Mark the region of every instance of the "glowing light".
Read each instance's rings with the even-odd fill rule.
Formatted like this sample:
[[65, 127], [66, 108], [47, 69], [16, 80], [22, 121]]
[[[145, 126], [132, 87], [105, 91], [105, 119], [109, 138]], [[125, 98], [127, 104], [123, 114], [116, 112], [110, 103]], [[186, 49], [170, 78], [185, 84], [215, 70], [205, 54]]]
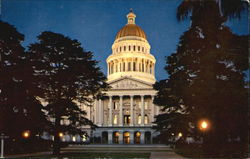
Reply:
[[181, 137], [184, 135], [180, 132], [179, 134], [178, 132], [178, 136]]
[[27, 130], [22, 133], [23, 138], [29, 138], [30, 136], [30, 131]]
[[201, 127], [204, 129], [206, 129], [208, 125], [206, 121], [204, 121], [201, 123]]
[[201, 131], [205, 131], [209, 129], [211, 126], [210, 122], [209, 121], [209, 120], [202, 119], [202, 121], [201, 119], [198, 123], [198, 126]]
[[63, 133], [61, 132], [57, 135], [59, 135], [59, 137], [63, 137]]

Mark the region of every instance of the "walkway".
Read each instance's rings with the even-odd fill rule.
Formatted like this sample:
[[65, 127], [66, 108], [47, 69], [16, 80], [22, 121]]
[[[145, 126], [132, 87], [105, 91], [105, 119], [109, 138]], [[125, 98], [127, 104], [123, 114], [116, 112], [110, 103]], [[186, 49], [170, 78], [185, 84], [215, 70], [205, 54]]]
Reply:
[[[113, 152], [140, 153], [150, 153], [150, 159], [185, 159], [185, 158], [181, 156], [176, 154], [169, 146], [163, 145], [114, 145], [96, 145], [93, 144], [89, 145], [70, 145], [69, 147], [65, 148], [63, 148], [61, 152], [63, 153], [72, 152]], [[32, 156], [37, 156], [48, 155], [52, 153], [50, 152], [37, 152], [39, 153], [34, 153], [19, 155], [11, 155], [6, 157], [11, 158], [20, 158], [20, 157], [24, 158]]]

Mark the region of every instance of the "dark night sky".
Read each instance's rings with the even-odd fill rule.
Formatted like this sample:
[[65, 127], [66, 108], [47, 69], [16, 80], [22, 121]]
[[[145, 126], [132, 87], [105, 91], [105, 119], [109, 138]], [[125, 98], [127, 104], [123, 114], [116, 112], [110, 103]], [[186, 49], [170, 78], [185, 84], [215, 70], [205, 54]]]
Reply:
[[[94, 52], [94, 58], [99, 61], [103, 72], [106, 74], [106, 59], [111, 53], [111, 46], [114, 40], [116, 34], [127, 22], [126, 16], [130, 8], [132, 8], [137, 16], [136, 20], [136, 24], [140, 26], [145, 32], [151, 47], [151, 52], [155, 57], [157, 61], [156, 66], [156, 79], [159, 80], [167, 78], [167, 75], [164, 69], [165, 63], [165, 56], [169, 55], [175, 51], [181, 34], [188, 29], [191, 21], [178, 22], [176, 18], [176, 9], [181, 0], [4, 0], [0, 1], [2, 5], [1, 16], [2, 20], [14, 25], [18, 31], [25, 35], [25, 40], [22, 45], [26, 47], [27, 45], [36, 41], [36, 37], [43, 31], [51, 31], [63, 34], [73, 39], [76, 39], [80, 41], [85, 50]], [[232, 20], [226, 23], [232, 30], [234, 33], [241, 34], [248, 34], [248, 27], [247, 12], [244, 12], [242, 16], [241, 20]]]

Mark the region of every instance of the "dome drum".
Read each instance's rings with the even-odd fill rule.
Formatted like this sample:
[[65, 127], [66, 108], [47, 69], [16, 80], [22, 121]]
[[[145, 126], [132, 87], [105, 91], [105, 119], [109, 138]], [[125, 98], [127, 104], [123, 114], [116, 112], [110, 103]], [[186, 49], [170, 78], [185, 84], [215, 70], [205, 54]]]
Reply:
[[136, 15], [131, 11], [127, 16], [128, 22], [117, 34], [114, 42], [112, 46], [112, 54], [107, 58], [108, 72], [108, 82], [118, 79], [125, 76], [130, 76], [137, 79], [144, 81], [148, 83], [155, 83], [155, 75], [154, 77], [155, 63], [156, 61], [153, 55], [150, 54], [150, 45], [147, 40], [145, 32], [141, 28], [135, 24], [135, 19]]

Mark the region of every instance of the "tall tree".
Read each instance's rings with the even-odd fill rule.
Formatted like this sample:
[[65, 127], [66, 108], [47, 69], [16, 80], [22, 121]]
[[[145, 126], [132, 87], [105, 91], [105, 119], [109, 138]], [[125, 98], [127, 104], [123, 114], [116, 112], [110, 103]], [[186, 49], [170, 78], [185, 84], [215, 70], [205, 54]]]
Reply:
[[[97, 65], [97, 61], [92, 59], [92, 52], [85, 52], [77, 40], [73, 40], [60, 34], [49, 32], [43, 32], [38, 37], [39, 42], [30, 45], [29, 50], [33, 60], [34, 71], [36, 76], [37, 84], [42, 93], [37, 95], [45, 100], [49, 104], [45, 107], [49, 115], [53, 122], [54, 147], [53, 151], [55, 155], [60, 153], [60, 141], [59, 134], [60, 132], [83, 135], [85, 133], [81, 126], [87, 125], [94, 126], [92, 122], [85, 117], [86, 112], [80, 108], [77, 102], [87, 105], [91, 105], [93, 99], [100, 95], [101, 91], [106, 88], [105, 77]], [[61, 124], [61, 119], [68, 120], [70, 124], [66, 125]]]
[[[234, 35], [229, 28], [223, 25], [226, 19], [220, 14], [218, 5], [214, 1], [198, 2], [203, 4], [196, 8], [197, 12], [193, 11], [191, 28], [181, 36], [177, 51], [167, 58], [167, 65], [165, 68], [169, 75], [169, 79], [161, 81], [155, 84], [155, 89], [159, 91], [154, 103], [164, 106], [166, 113], [158, 116], [156, 120], [157, 125], [156, 128], [162, 132], [162, 136], [170, 138], [172, 133], [183, 132], [184, 136], [189, 136], [198, 137], [202, 136], [199, 129], [198, 122], [201, 119], [208, 119], [212, 125], [204, 137], [204, 143], [207, 153], [217, 156], [224, 152], [218, 152], [228, 145], [234, 143], [238, 143], [241, 147], [242, 153], [246, 152], [247, 138], [247, 91], [244, 80], [245, 72], [248, 68], [248, 56], [247, 37]], [[226, 155], [231, 155], [236, 152], [232, 151]]]
[[44, 127], [47, 122], [44, 114], [42, 110], [43, 108], [39, 101], [34, 97], [32, 93], [34, 87], [31, 85], [33, 77], [32, 73], [32, 68], [29, 64], [29, 61], [24, 52], [24, 48], [21, 46], [21, 42], [24, 40], [24, 36], [17, 31], [15, 27], [7, 23], [0, 21], [0, 86], [0, 133], [4, 133], [12, 139], [20, 139], [21, 135], [23, 131], [28, 130], [34, 135], [36, 135], [42, 132]]

